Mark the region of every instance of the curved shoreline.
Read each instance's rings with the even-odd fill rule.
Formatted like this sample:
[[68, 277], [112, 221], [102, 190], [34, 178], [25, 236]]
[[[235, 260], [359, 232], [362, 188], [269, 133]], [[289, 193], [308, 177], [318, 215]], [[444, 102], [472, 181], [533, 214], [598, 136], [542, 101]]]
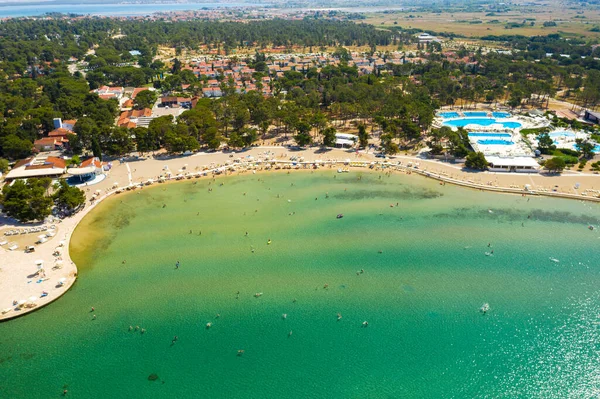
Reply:
[[[600, 197], [594, 197], [586, 195], [555, 192], [537, 191], [517, 188], [488, 185], [458, 179], [419, 168], [418, 163], [428, 161], [414, 158], [409, 158], [407, 165], [399, 160], [395, 162], [386, 161], [338, 159], [297, 161], [270, 159], [261, 159], [237, 162], [231, 162], [210, 167], [204, 166], [202, 170], [161, 178], [165, 182], [183, 180], [205, 176], [215, 176], [237, 172], [259, 171], [263, 172], [275, 170], [296, 170], [317, 169], [321, 167], [352, 169], [371, 171], [390, 170], [402, 172], [409, 174], [413, 173], [457, 186], [499, 193], [542, 196], [557, 198], [581, 200], [596, 202], [600, 202]], [[63, 272], [69, 273], [63, 287], [56, 286], [51, 295], [40, 299], [33, 308], [24, 308], [17, 312], [13, 310], [5, 314], [0, 314], [0, 322], [17, 318], [35, 311], [55, 301], [67, 292], [75, 283], [77, 279], [77, 267], [71, 258], [69, 253], [71, 237], [80, 221], [100, 203], [112, 195], [128, 190], [132, 190], [152, 184], [156, 184], [157, 179], [153, 183], [141, 182], [133, 183], [128, 163], [124, 163], [128, 170], [129, 185], [119, 188], [111, 188], [73, 217], [66, 219], [64, 223], [67, 230], [64, 237], [64, 249], [62, 255], [64, 261]], [[12, 252], [14, 258], [25, 255], [22, 251]], [[416, 161], [417, 165], [408, 165]], [[49, 247], [44, 247], [46, 253]]]

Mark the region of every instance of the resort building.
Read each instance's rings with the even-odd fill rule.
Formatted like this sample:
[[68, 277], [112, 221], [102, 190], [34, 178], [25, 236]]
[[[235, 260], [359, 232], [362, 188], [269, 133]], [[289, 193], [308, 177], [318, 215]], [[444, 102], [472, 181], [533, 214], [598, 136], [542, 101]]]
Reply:
[[336, 146], [345, 147], [346, 147], [350, 148], [354, 146], [358, 140], [358, 136], [350, 134], [338, 133], [336, 133]]
[[539, 171], [540, 166], [534, 158], [528, 157], [508, 157], [486, 156], [485, 157], [489, 164], [489, 170], [495, 172], [523, 172], [530, 173]]
[[600, 122], [600, 112], [590, 111], [591, 110], [586, 110], [584, 115], [584, 119], [587, 121], [597, 124], [599, 124]]
[[80, 166], [74, 167], [70, 167], [66, 169], [66, 173], [71, 176], [74, 176], [78, 178], [80, 182], [84, 182], [92, 180], [97, 176], [103, 174], [105, 168], [108, 168], [108, 165], [99, 160], [97, 157], [93, 157], [86, 160], [82, 162]]
[[65, 173], [66, 163], [64, 159], [56, 157], [36, 156], [38, 157], [30, 157], [17, 162], [11, 171], [6, 175], [5, 180], [10, 181], [15, 179], [24, 178], [51, 177], [59, 177]]

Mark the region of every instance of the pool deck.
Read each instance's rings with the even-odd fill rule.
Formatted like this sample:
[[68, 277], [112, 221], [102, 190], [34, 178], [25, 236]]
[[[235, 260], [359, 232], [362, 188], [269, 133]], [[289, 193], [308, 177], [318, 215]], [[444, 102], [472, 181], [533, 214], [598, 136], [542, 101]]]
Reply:
[[[166, 165], [172, 170], [186, 168], [182, 179], [186, 180], [196, 174], [211, 173], [218, 169], [234, 168], [234, 171], [224, 173], [242, 173], [251, 169], [264, 172], [277, 168], [294, 168], [290, 156], [304, 157], [304, 162], [296, 162], [298, 169], [312, 168], [316, 160], [323, 167], [337, 168], [341, 167], [366, 170], [371, 167], [375, 170], [385, 169], [399, 173], [416, 174], [451, 184], [474, 189], [513, 194], [543, 196], [600, 202], [600, 175], [565, 172], [562, 176], [556, 175], [514, 173], [474, 172], [465, 171], [459, 166], [437, 161], [408, 156], [396, 156], [389, 160], [383, 161], [367, 151], [356, 152], [335, 149], [322, 154], [317, 147], [301, 151], [291, 151], [283, 147], [256, 147], [242, 153], [232, 154], [236, 158], [256, 157], [254, 161], [246, 161], [244, 165], [233, 166], [225, 164], [234, 160], [227, 153], [198, 153], [190, 156], [157, 158], [115, 165], [108, 178], [92, 188], [100, 188], [104, 192], [99, 198], [75, 215], [57, 223], [58, 233], [53, 239], [36, 247], [36, 252], [27, 255], [23, 250], [9, 251], [0, 246], [0, 255], [3, 260], [0, 270], [0, 310], [10, 307], [13, 300], [26, 300], [31, 296], [39, 297], [34, 307], [11, 311], [0, 315], [0, 321], [12, 319], [32, 312], [54, 301], [64, 294], [75, 284], [77, 277], [77, 267], [69, 256], [69, 245], [72, 234], [80, 220], [96, 207], [100, 202], [126, 187], [136, 187], [151, 178], [155, 179], [164, 172]], [[44, 261], [49, 279], [39, 284], [29, 276], [38, 271], [35, 262], [38, 258]], [[53, 253], [60, 239], [64, 241], [62, 254], [63, 268], [55, 270], [49, 269], [55, 260]], [[89, 202], [94, 192], [88, 188], [86, 195]], [[63, 287], [57, 284], [62, 277], [67, 279]], [[48, 296], [39, 298], [42, 291], [48, 291]], [[4, 220], [7, 226], [11, 225], [10, 220]], [[114, 183], [118, 183], [119, 189], [114, 189]], [[94, 304], [81, 304], [90, 307]], [[526, 184], [531, 189], [525, 190]]]

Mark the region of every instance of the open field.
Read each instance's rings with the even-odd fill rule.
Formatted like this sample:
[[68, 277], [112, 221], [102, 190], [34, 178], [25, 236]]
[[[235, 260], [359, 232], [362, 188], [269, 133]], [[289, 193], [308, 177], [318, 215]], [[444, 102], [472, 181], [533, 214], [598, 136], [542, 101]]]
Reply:
[[[600, 11], [594, 9], [583, 12], [583, 8], [567, 8], [558, 4], [547, 4], [547, 6], [541, 6], [525, 8], [519, 7], [507, 12], [451, 12], [435, 13], [408, 11], [396, 11], [392, 13], [375, 12], [366, 14], [367, 18], [364, 22], [379, 26], [392, 26], [397, 25], [405, 29], [414, 28], [431, 31], [453, 33], [470, 37], [475, 37], [489, 35], [523, 35], [527, 36], [559, 33], [596, 39], [600, 38], [600, 32], [592, 32], [591, 29], [600, 25]], [[554, 21], [556, 26], [544, 27], [543, 23]], [[507, 24], [523, 24], [523, 26], [507, 28]]]

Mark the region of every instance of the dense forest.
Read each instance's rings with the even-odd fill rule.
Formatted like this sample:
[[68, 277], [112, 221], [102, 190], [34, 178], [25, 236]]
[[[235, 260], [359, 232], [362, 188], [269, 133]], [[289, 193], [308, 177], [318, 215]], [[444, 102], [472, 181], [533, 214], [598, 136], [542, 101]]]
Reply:
[[[224, 143], [241, 148], [270, 135], [292, 135], [300, 145], [316, 142], [330, 144], [335, 127], [351, 122], [359, 129], [362, 145], [367, 144], [369, 133], [377, 131], [386, 152], [396, 152], [399, 146], [419, 144], [432, 124], [435, 109], [442, 105], [460, 104], [465, 107], [478, 102], [503, 103], [514, 108], [526, 105], [542, 107], [557, 93], [585, 107], [595, 108], [600, 102], [600, 69], [595, 58], [598, 50], [588, 44], [552, 35], [541, 37], [497, 37], [513, 49], [512, 54], [481, 50], [471, 51], [460, 47], [449, 52], [437, 43], [415, 46], [415, 35], [400, 29], [382, 30], [369, 25], [318, 20], [287, 21], [277, 20], [243, 23], [195, 21], [175, 23], [160, 21], [124, 21], [108, 19], [9, 20], [0, 24], [0, 68], [5, 78], [0, 84], [0, 156], [14, 160], [30, 154], [33, 141], [51, 130], [53, 117], [78, 120], [71, 143], [74, 154], [93, 149], [95, 154], [121, 155], [133, 150], [148, 151], [164, 147], [170, 151], [187, 151], [204, 146], [215, 148]], [[271, 83], [274, 95], [266, 98], [256, 92], [237, 93], [231, 80], [219, 77], [224, 97], [217, 100], [202, 99], [194, 110], [185, 111], [175, 122], [167, 116], [153, 120], [148, 128], [127, 129], [114, 127], [119, 105], [114, 100], [104, 101], [89, 90], [105, 84], [137, 87], [150, 84], [164, 94], [184, 95], [182, 84], [191, 85], [186, 94], [199, 95], [206, 77], [196, 77], [176, 59], [166, 64], [155, 58], [159, 44], [180, 49], [196, 49], [201, 46], [226, 51], [241, 47], [252, 47], [257, 53], [243, 60], [256, 69], [255, 80], [268, 75], [265, 64], [269, 57], [260, 50], [274, 46], [303, 46], [308, 52], [313, 47], [334, 46], [339, 49], [330, 55], [340, 61], [338, 66], [311, 67], [301, 71], [288, 71]], [[369, 48], [364, 57], [388, 57], [382, 46], [405, 46], [414, 49], [406, 52], [403, 64], [389, 64], [366, 75], [348, 63], [351, 56], [344, 46], [361, 46]], [[87, 61], [89, 69], [85, 77], [78, 72], [71, 74], [66, 67], [71, 57]], [[462, 138], [452, 136], [460, 155], [467, 149]], [[140, 55], [132, 56], [130, 50], [140, 51]]]

